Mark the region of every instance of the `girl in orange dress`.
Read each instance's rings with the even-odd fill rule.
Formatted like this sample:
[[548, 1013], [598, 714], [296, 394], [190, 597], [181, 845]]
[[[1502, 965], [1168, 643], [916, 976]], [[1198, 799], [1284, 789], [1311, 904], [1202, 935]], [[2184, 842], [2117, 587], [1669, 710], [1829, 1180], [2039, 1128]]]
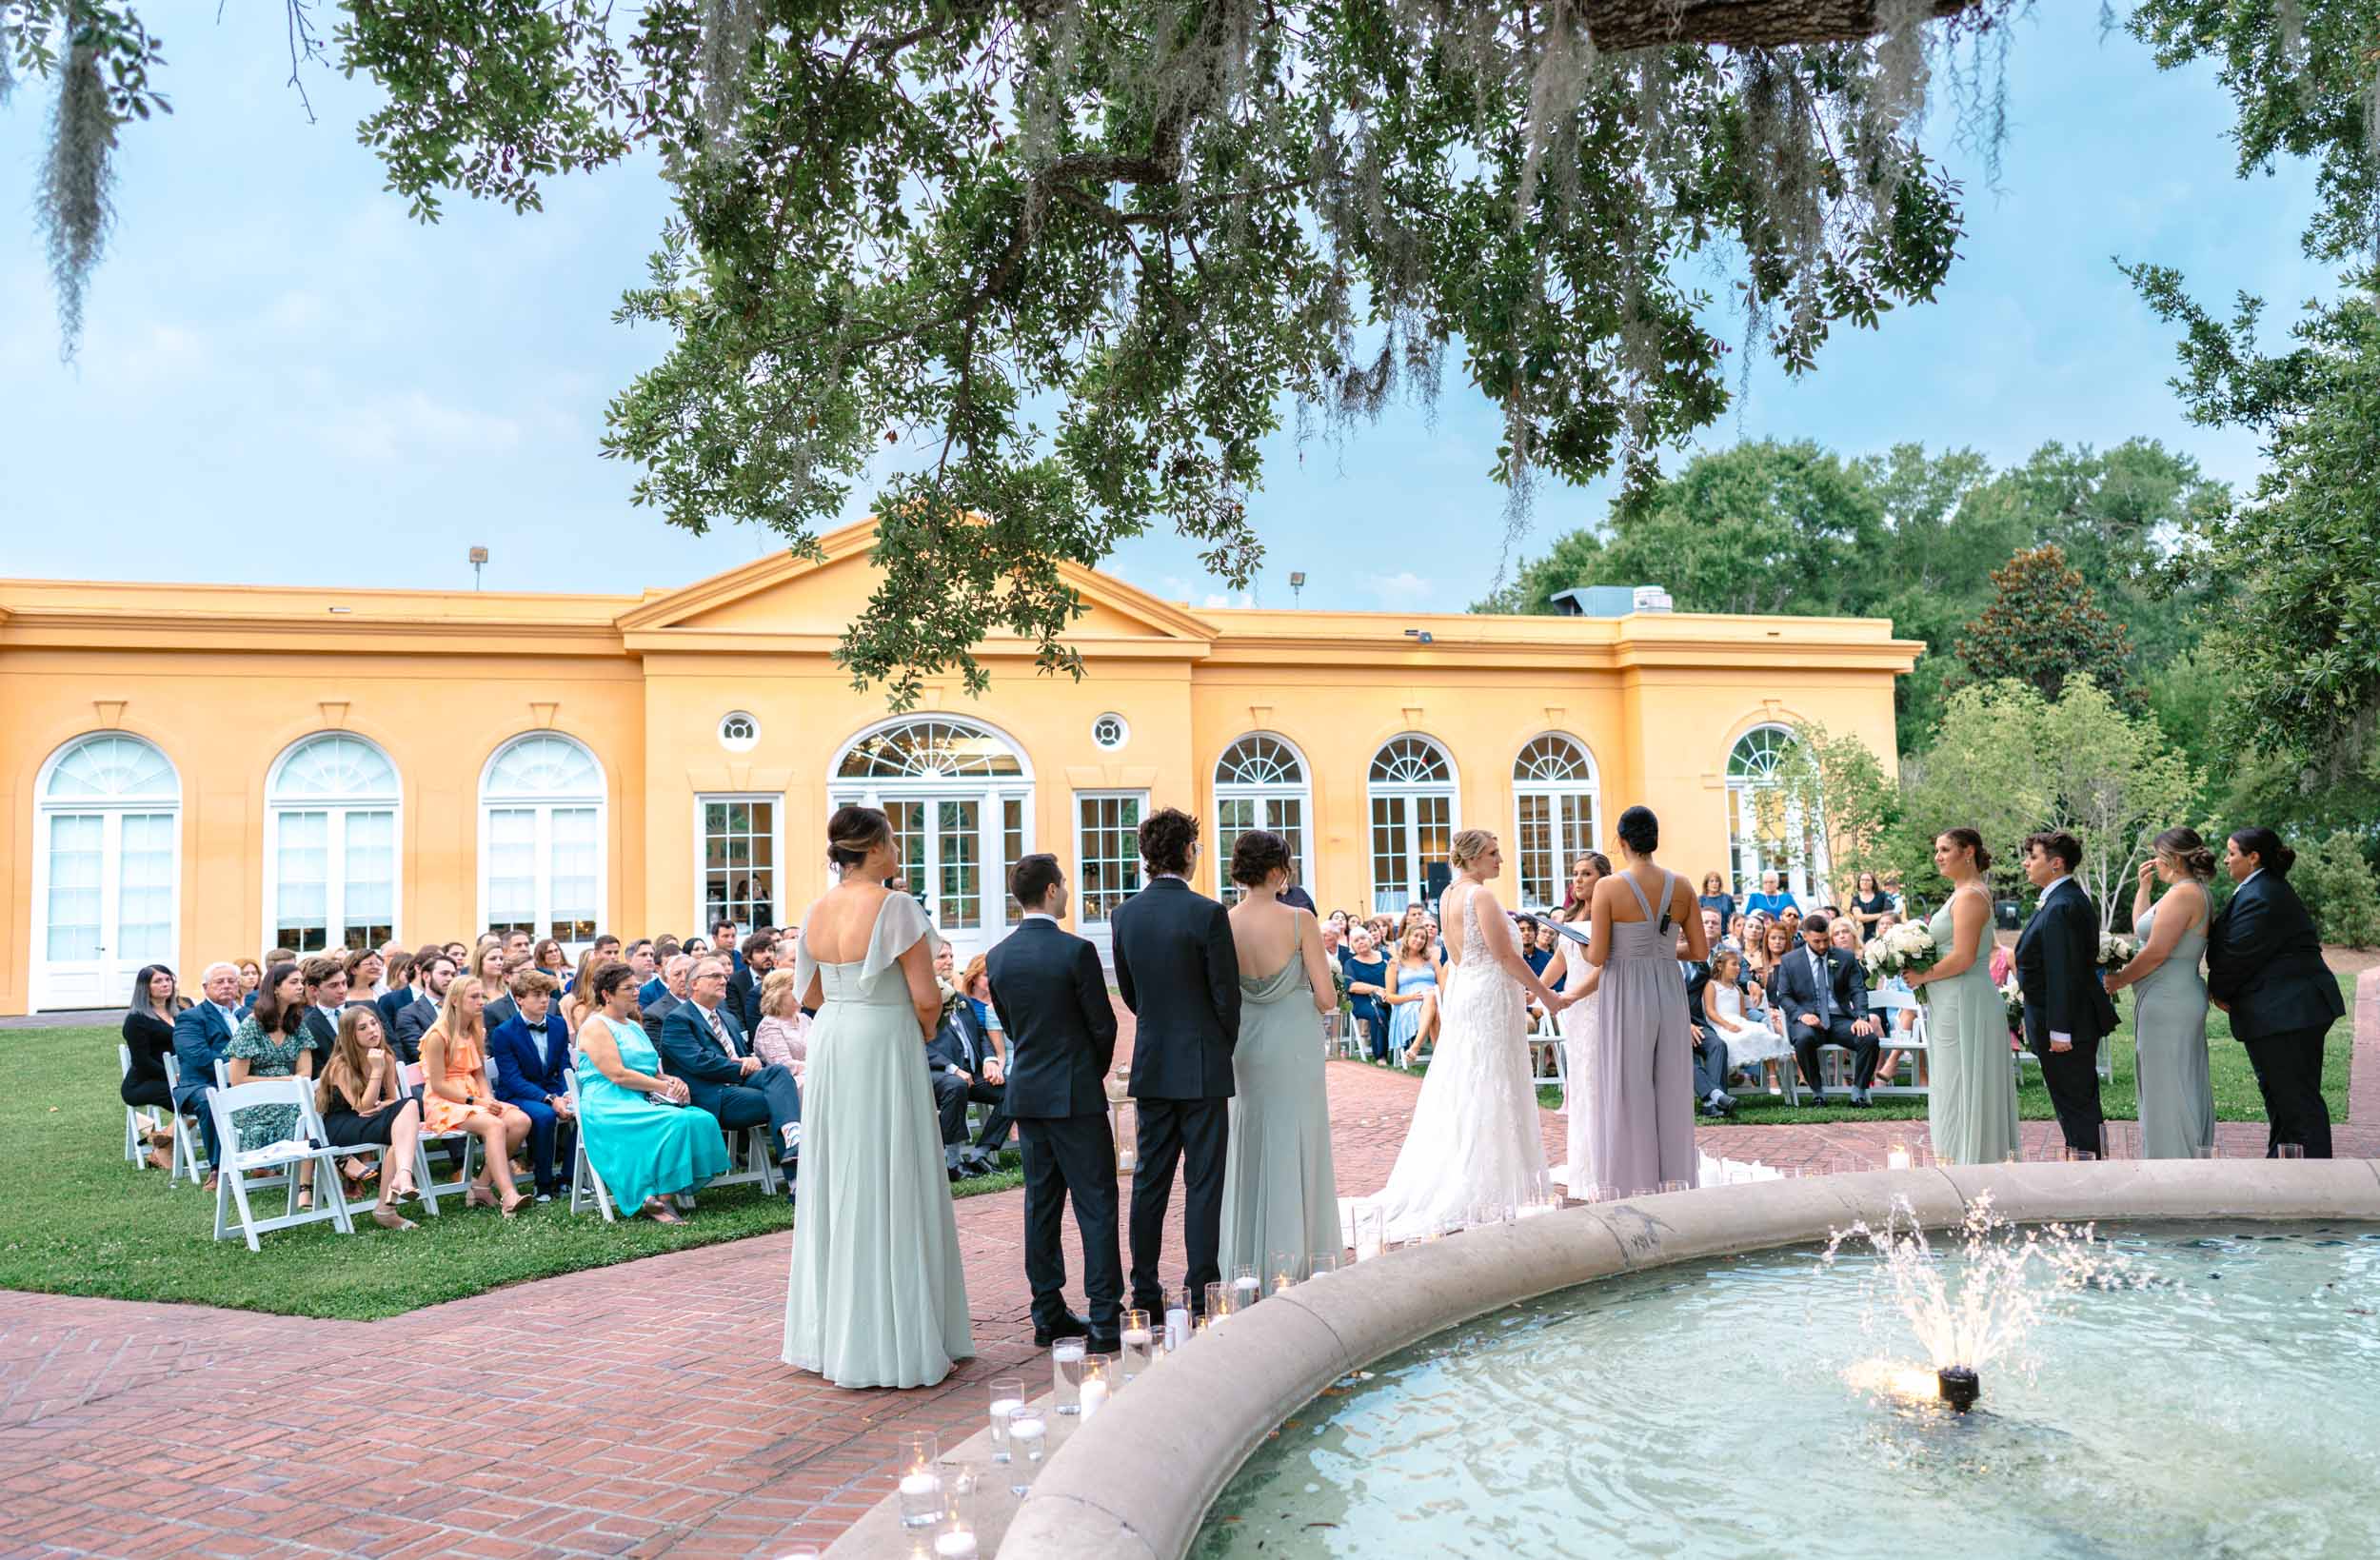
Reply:
[[420, 1052], [424, 1084], [425, 1130], [431, 1135], [463, 1130], [481, 1139], [483, 1167], [466, 1197], [469, 1206], [499, 1206], [507, 1219], [532, 1198], [517, 1192], [512, 1176], [511, 1155], [527, 1139], [532, 1126], [525, 1112], [495, 1097], [487, 1077], [482, 1013], [486, 998], [481, 979], [467, 977], [456, 979], [448, 990], [437, 1022], [422, 1037]]

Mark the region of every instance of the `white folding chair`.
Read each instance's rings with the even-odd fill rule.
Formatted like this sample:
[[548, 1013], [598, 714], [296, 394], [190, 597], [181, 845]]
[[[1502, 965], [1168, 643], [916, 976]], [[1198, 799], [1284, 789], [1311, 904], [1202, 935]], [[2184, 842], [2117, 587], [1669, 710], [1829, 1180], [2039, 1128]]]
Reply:
[[[239, 1228], [250, 1252], [259, 1252], [258, 1234], [328, 1220], [342, 1233], [353, 1233], [346, 1201], [340, 1191], [336, 1156], [323, 1142], [324, 1132], [313, 1106], [311, 1082], [296, 1076], [254, 1080], [211, 1091], [208, 1100], [224, 1151], [218, 1179], [214, 1239], [224, 1240], [232, 1227], [235, 1206]], [[235, 1113], [253, 1106], [294, 1105], [298, 1112], [292, 1138], [247, 1151], [239, 1151]], [[286, 1187], [287, 1212], [271, 1218], [259, 1219], [250, 1205], [249, 1193]], [[313, 1163], [319, 1207], [304, 1210], [297, 1206], [299, 1188], [298, 1166]], [[269, 1169], [276, 1174], [250, 1181], [248, 1171]]]
[[[1897, 1053], [1910, 1066], [1911, 1084], [1903, 1085], [1894, 1079], [1879, 1076], [1873, 1093], [1925, 1096], [1930, 1093], [1925, 1006], [1915, 1000], [1914, 994], [1897, 990], [1871, 993], [1868, 1008], [1886, 1031], [1878, 1045], [1881, 1051]], [[1906, 1032], [1898, 1027], [1899, 1014], [1914, 1013], [1914, 1021]]]
[[[146, 1161], [146, 1155], [140, 1147], [140, 1134], [149, 1123], [148, 1117], [134, 1106], [125, 1105], [124, 1158], [127, 1162], [137, 1166]], [[120, 1042], [118, 1047], [120, 1069], [120, 1082], [129, 1076], [131, 1057], [129, 1044]]]
[[[440, 1214], [436, 1197], [443, 1192], [467, 1196], [471, 1183], [474, 1158], [480, 1142], [476, 1135], [458, 1129], [433, 1134], [426, 1126], [421, 1135], [415, 1181], [424, 1206], [433, 1217]], [[430, 1175], [426, 1148], [432, 1142], [459, 1141], [463, 1144], [457, 1179], [448, 1183], [434, 1183]], [[404, 1063], [401, 1068], [401, 1082], [408, 1093], [423, 1087], [423, 1072], [419, 1063]]]
[[728, 1141], [731, 1166], [741, 1160], [744, 1168], [717, 1175], [704, 1184], [705, 1189], [759, 1184], [768, 1195], [778, 1195], [783, 1177], [774, 1156], [767, 1152], [775, 1140], [772, 1129], [764, 1123], [758, 1126], [722, 1130]]
[[[211, 1162], [206, 1162], [202, 1170], [202, 1127], [195, 1115], [177, 1104], [173, 1108], [176, 1130], [171, 1154], [173, 1164], [169, 1174], [169, 1185], [176, 1184], [186, 1175], [192, 1185], [203, 1185], [206, 1171], [213, 1169]], [[180, 1073], [177, 1057], [169, 1051], [163, 1058], [169, 1095], [178, 1091]]]
[[575, 1214], [585, 1212], [589, 1205], [597, 1209], [605, 1222], [615, 1221], [614, 1205], [609, 1193], [587, 1155], [588, 1125], [578, 1114], [579, 1094], [575, 1072], [574, 1068], [565, 1070], [565, 1092], [577, 1122], [577, 1131], [573, 1134], [575, 1146], [568, 1211]]

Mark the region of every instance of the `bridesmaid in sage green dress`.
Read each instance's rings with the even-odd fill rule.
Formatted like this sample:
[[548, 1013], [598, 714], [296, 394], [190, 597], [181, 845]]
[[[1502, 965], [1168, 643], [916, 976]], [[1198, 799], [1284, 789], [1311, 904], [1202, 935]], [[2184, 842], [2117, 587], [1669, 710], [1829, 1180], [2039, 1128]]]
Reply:
[[[2177, 827], [2156, 837], [2151, 859], [2140, 867], [2133, 910], [2134, 934], [2141, 951], [2106, 982], [2112, 994], [2129, 984], [2137, 987], [2134, 1022], [2141, 1155], [2143, 1158], [2187, 1158], [2213, 1142], [2214, 1120], [2206, 1026], [2210, 993], [2200, 965], [2206, 949], [2210, 903], [2204, 883], [2215, 868], [2215, 859], [2195, 831]], [[2152, 883], [2161, 879], [2169, 887], [2152, 906]]]
[[829, 859], [843, 877], [803, 918], [794, 979], [803, 1006], [816, 1008], [803, 1080], [803, 1137], [782, 1358], [846, 1388], [932, 1386], [975, 1353], [946, 1169], [922, 1049], [941, 1010], [925, 914], [913, 897], [879, 886], [901, 871], [888, 819], [878, 809], [846, 805], [829, 819]]
[[[1233, 1060], [1236, 1086], [1229, 1109], [1219, 1260], [1226, 1277], [1239, 1266], [1253, 1267], [1267, 1287], [1274, 1281], [1276, 1254], [1291, 1258], [1293, 1278], [1302, 1278], [1309, 1255], [1342, 1250], [1324, 1074], [1321, 1020], [1337, 999], [1313, 913], [1281, 903], [1277, 896], [1292, 879], [1287, 841], [1270, 831], [1250, 831], [1237, 837], [1229, 868], [1243, 896], [1229, 916], [1240, 971], [1241, 1017]], [[1258, 978], [1249, 972], [1269, 967], [1273, 973]]]
[[2019, 1152], [2016, 1079], [2009, 1047], [2005, 1002], [1992, 977], [1993, 906], [1984, 875], [1992, 859], [1976, 831], [1962, 827], [1945, 831], [1934, 839], [1934, 863], [1954, 890], [1927, 924], [1939, 957], [1931, 968], [1906, 977], [1911, 987], [1926, 995], [1925, 1028], [1930, 1067], [1929, 1113], [1931, 1142], [1938, 1161], [1963, 1165], [1997, 1163]]

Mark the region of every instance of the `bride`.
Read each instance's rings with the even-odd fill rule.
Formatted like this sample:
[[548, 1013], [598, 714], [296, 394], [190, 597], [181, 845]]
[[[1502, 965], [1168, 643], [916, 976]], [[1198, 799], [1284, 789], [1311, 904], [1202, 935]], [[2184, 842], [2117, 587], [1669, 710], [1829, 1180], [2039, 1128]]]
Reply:
[[1385, 1188], [1353, 1205], [1358, 1211], [1380, 1210], [1387, 1241], [1419, 1239], [1438, 1225], [1467, 1222], [1478, 1206], [1523, 1206], [1548, 1195], [1545, 1156], [1525, 1035], [1525, 994], [1555, 1015], [1577, 998], [1551, 993], [1521, 956], [1509, 919], [1486, 883], [1501, 872], [1500, 847], [1493, 832], [1470, 828], [1454, 837], [1451, 855], [1458, 874], [1440, 900], [1440, 918], [1451, 960], [1440, 1010], [1439, 1037], [1417, 1102], [1413, 1121]]
[[[1553, 1179], [1566, 1187], [1573, 1197], [1585, 1198], [1597, 1183], [1593, 1162], [1592, 1115], [1597, 1096], [1594, 1070], [1599, 1022], [1597, 997], [1601, 972], [1585, 959], [1585, 947], [1558, 938], [1557, 951], [1541, 975], [1574, 1002], [1557, 1020], [1566, 1056], [1567, 1163], [1553, 1170]], [[1567, 898], [1553, 918], [1565, 923], [1582, 925], [1590, 920], [1594, 885], [1612, 871], [1610, 859], [1597, 851], [1583, 852], [1573, 864]]]

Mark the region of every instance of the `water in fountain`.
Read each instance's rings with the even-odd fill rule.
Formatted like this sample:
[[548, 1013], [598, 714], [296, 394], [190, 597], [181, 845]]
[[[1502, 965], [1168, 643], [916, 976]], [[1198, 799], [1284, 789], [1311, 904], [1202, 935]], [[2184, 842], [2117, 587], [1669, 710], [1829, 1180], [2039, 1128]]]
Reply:
[[1879, 1260], [1868, 1279], [1875, 1293], [1863, 1327], [1872, 1336], [1882, 1327], [1905, 1326], [1927, 1355], [1923, 1371], [1884, 1357], [1862, 1360], [1846, 1371], [1846, 1379], [1860, 1390], [1903, 1396], [1942, 1397], [1963, 1411], [1973, 1403], [1983, 1370], [1999, 1363], [2030, 1371], [2024, 1349], [2046, 1315], [2082, 1290], [2133, 1287], [2144, 1281], [2127, 1257], [2097, 1238], [2092, 1225], [2019, 1226], [1994, 1213], [1988, 1193], [1972, 1205], [1954, 1235], [1956, 1262], [1944, 1263], [1906, 1200], [1899, 1199], [1880, 1229], [1862, 1220], [1834, 1234], [1819, 1260], [1830, 1267], [1847, 1243], [1866, 1242]]

